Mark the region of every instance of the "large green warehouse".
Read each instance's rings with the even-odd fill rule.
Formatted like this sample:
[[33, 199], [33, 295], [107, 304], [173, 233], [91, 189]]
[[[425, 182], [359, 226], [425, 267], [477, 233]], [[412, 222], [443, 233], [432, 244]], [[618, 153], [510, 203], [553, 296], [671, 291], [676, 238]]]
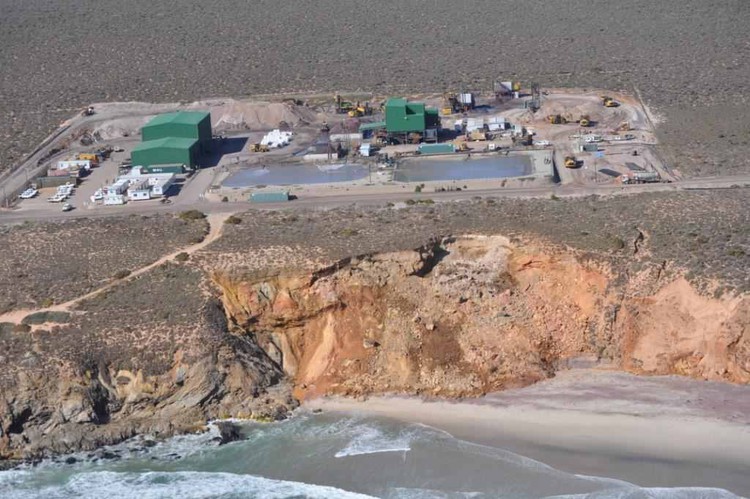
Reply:
[[190, 168], [195, 168], [198, 162], [200, 155], [200, 147], [198, 139], [174, 137], [155, 139], [142, 142], [132, 150], [131, 156], [133, 165], [138, 166], [146, 166], [172, 164], [183, 164]]
[[191, 139], [196, 139], [199, 143], [199, 149], [201, 153], [207, 152], [210, 148], [210, 144], [212, 136], [212, 131], [210, 113], [205, 111], [183, 111], [171, 113], [162, 114], [155, 117], [141, 129], [143, 142], [172, 137]]
[[413, 132], [420, 133], [424, 133], [426, 129], [435, 128], [439, 126], [439, 119], [437, 109], [427, 108], [424, 103], [409, 102], [403, 98], [391, 98], [386, 101], [385, 108], [385, 127], [388, 133], [408, 133]]

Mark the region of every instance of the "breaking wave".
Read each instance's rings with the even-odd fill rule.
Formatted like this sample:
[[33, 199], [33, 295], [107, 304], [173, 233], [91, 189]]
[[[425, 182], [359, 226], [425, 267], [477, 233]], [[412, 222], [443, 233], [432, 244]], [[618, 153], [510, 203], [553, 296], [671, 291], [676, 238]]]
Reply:
[[239, 475], [227, 473], [189, 472], [166, 472], [124, 473], [100, 471], [74, 474], [63, 484], [31, 489], [24, 488], [23, 480], [16, 480], [13, 489], [1, 490], [3, 499], [27, 499], [43, 497], [47, 499], [66, 499], [70, 498], [97, 499], [104, 497], [150, 499], [174, 498], [189, 499], [220, 498], [225, 499], [243, 498], [276, 499], [299, 497], [314, 499], [328, 499], [334, 497], [344, 499], [371, 499], [373, 496], [350, 492], [337, 488], [290, 481], [269, 479], [250, 475]]

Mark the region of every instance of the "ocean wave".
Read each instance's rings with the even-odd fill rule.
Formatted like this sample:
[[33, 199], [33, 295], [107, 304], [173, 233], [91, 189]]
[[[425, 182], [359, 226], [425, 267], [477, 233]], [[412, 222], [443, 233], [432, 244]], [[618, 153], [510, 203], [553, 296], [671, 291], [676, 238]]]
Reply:
[[573, 494], [549, 496], [544, 499], [743, 499], [742, 497], [734, 494], [724, 489], [699, 487], [676, 487], [672, 488], [662, 487], [644, 487], [632, 486], [631, 488], [621, 489], [623, 488], [602, 490], [586, 494]]
[[413, 437], [415, 436], [413, 431], [401, 431], [394, 435], [389, 435], [382, 429], [373, 425], [359, 425], [356, 429], [355, 433], [351, 439], [344, 448], [335, 453], [334, 457], [339, 458], [377, 453], [396, 452], [407, 452], [411, 450], [410, 444]]
[[103, 497], [129, 499], [165, 499], [169, 498], [192, 499], [214, 498], [231, 499], [251, 498], [256, 499], [280, 499], [293, 498], [326, 499], [330, 498], [353, 499], [370, 499], [374, 497], [333, 487], [297, 482], [271, 479], [250, 475], [210, 472], [165, 472], [123, 473], [104, 471], [73, 474], [64, 484], [39, 488], [29, 486], [22, 481], [11, 488], [0, 487], [0, 496], [4, 499], [28, 499], [44, 497], [46, 499], [99, 499]]

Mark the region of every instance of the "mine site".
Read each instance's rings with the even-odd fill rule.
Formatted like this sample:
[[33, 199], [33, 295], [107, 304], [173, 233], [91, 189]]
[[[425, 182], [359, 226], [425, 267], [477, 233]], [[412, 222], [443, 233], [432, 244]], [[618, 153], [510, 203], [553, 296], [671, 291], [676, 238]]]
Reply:
[[355, 201], [358, 194], [470, 192], [479, 189], [606, 186], [670, 183], [681, 178], [680, 171], [664, 163], [657, 151], [653, 120], [644, 104], [634, 96], [542, 89], [537, 83], [524, 90], [520, 82], [496, 82], [492, 92], [401, 97], [347, 96], [283, 98], [266, 101], [224, 99], [181, 106], [146, 104], [102, 104], [85, 108], [80, 115], [67, 120], [28, 163], [12, 173], [19, 185], [5, 184], [5, 203], [18, 213], [41, 214], [45, 211], [100, 212], [158, 203], [188, 205], [197, 203], [238, 202], [263, 203], [346, 195]]
[[742, 1], [498, 1], [379, 4], [322, 0], [307, 4], [226, 0], [215, 2], [0, 2], [0, 339], [0, 498], [59, 498], [592, 498], [736, 499], [750, 496], [750, 209], [750, 47], [745, 36], [750, 10]]

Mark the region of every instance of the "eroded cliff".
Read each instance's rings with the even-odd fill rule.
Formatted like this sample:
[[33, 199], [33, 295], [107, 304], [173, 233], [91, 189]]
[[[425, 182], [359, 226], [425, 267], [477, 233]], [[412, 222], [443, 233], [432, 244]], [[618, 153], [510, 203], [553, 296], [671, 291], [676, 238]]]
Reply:
[[560, 247], [485, 235], [439, 239], [415, 250], [375, 254], [345, 259], [316, 271], [271, 272], [262, 274], [167, 263], [80, 304], [62, 323], [44, 323], [25, 328], [0, 328], [0, 359], [6, 367], [0, 375], [0, 458], [29, 458], [101, 446], [141, 434], [169, 435], [201, 428], [207, 419], [227, 417], [284, 418], [301, 400], [327, 394], [360, 395], [396, 393], [444, 397], [475, 396], [497, 390], [531, 384], [571, 365], [596, 365], [645, 374], [679, 374], [699, 378], [745, 383], [750, 382], [750, 299], [747, 295], [713, 298], [697, 293], [683, 278], [665, 277], [664, 266], [643, 260], [635, 273]]
[[514, 244], [504, 237], [476, 236], [444, 239], [415, 251], [388, 253], [351, 259], [314, 273], [249, 276], [215, 273], [214, 281], [223, 293], [224, 308], [235, 330], [252, 334], [272, 359], [294, 380], [296, 396], [302, 399], [325, 394], [361, 395], [390, 392], [452, 397], [476, 395], [531, 383], [550, 376], [572, 362], [596, 363], [644, 374], [681, 374], [694, 377], [745, 383], [750, 380], [749, 298], [712, 299], [699, 295], [684, 279], [660, 282], [661, 269], [648, 267], [636, 276], [617, 276], [604, 265], [584, 261], [563, 249]]

